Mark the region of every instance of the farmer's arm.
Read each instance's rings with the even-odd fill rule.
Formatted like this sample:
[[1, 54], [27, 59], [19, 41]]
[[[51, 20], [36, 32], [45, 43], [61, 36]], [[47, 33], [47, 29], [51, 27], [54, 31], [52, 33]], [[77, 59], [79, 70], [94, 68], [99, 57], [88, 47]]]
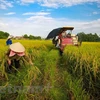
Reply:
[[11, 65], [11, 61], [9, 57], [10, 50], [8, 48], [8, 50], [5, 54], [5, 59], [6, 59], [8, 64]]

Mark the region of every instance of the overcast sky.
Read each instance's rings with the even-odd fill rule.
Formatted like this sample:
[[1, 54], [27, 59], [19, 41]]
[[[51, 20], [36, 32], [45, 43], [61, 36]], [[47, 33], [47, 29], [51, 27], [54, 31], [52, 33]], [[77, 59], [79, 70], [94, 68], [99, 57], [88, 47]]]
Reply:
[[31, 34], [35, 36], [37, 36], [46, 37], [52, 29], [65, 26], [73, 26], [74, 28], [73, 33], [77, 34], [77, 33], [81, 32], [90, 33], [98, 33], [99, 36], [100, 32], [100, 0], [0, 0], [0, 31], [8, 32], [10, 34], [16, 36], [20, 36], [26, 34], [30, 35]]

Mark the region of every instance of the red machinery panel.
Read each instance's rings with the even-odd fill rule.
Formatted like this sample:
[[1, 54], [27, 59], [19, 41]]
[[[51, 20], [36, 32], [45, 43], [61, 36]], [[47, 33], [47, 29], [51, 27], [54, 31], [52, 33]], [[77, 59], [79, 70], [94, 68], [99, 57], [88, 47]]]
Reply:
[[72, 45], [73, 43], [72, 38], [62, 38], [62, 43], [60, 44], [65, 45], [70, 45], [68, 44]]

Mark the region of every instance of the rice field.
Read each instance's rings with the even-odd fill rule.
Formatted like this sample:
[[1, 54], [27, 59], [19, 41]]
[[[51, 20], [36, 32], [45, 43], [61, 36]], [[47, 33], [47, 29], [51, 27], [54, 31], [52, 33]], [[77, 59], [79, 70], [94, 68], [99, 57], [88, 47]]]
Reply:
[[3, 100], [100, 100], [100, 95], [99, 97], [100, 91], [100, 43], [98, 42], [83, 42], [81, 47], [70, 46], [66, 46], [64, 50], [63, 56], [60, 56], [57, 48], [55, 48], [51, 41], [52, 40], [13, 40], [13, 43], [18, 41], [24, 45], [26, 49], [26, 53], [28, 56], [32, 61], [34, 65], [30, 65], [26, 60], [23, 64], [23, 62], [19, 62], [21, 63], [21, 68], [17, 69], [17, 73], [14, 73], [10, 74], [6, 73], [4, 68], [5, 56], [5, 52], [7, 51], [8, 47], [5, 43], [6, 40], [0, 40], [0, 99]]

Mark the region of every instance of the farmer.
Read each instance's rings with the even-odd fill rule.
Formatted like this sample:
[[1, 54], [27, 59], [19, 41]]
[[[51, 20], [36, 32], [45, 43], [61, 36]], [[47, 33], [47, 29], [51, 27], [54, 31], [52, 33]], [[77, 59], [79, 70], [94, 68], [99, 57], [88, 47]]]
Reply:
[[62, 56], [64, 48], [64, 46], [62, 46], [62, 38], [66, 38], [67, 36], [67, 34], [64, 30], [62, 33], [58, 35], [58, 43], [57, 43], [59, 50], [61, 56]]
[[56, 47], [60, 46], [58, 44], [58, 36], [56, 36], [52, 39], [52, 43], [55, 44]]
[[66, 31], [64, 31], [61, 33], [62, 37], [62, 38], [66, 38], [67, 36], [67, 35]]
[[6, 45], [11, 45], [12, 43], [12, 39], [11, 41], [12, 36], [11, 35], [9, 36], [8, 37], [6, 41]]
[[[12, 71], [12, 70], [17, 69], [20, 67], [21, 67], [20, 65], [20, 61], [21, 59], [23, 63], [25, 60], [31, 64], [32, 65], [33, 65], [32, 61], [28, 58], [29, 57], [25, 55], [25, 49], [23, 45], [21, 43], [17, 42], [15, 43], [14, 43], [10, 45], [8, 50], [6, 54], [5, 68], [5, 71], [9, 73], [13, 72]], [[14, 65], [15, 68], [13, 68]]]

